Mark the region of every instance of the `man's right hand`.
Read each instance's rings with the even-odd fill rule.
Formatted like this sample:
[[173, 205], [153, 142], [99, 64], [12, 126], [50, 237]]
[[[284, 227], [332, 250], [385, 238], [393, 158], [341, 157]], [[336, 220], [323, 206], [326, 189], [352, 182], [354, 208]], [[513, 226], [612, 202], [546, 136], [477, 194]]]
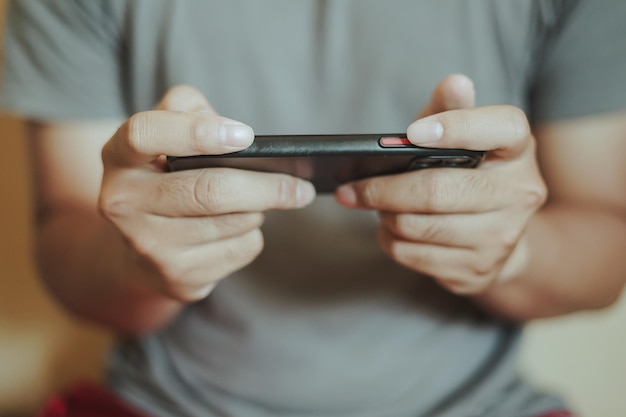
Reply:
[[165, 172], [165, 155], [176, 156], [229, 153], [246, 148], [253, 142], [254, 134], [249, 126], [218, 116], [200, 92], [190, 87], [182, 86], [170, 89], [155, 110], [135, 114], [122, 125], [104, 147], [102, 153], [104, 172], [99, 201], [100, 212], [118, 228], [129, 246], [131, 262], [139, 262], [145, 273], [133, 275], [144, 282], [131, 283], [183, 302], [192, 302], [205, 297], [219, 280], [250, 263], [262, 251], [263, 239], [260, 229], [263, 219], [263, 212], [272, 209], [292, 209], [304, 207], [312, 202], [316, 192], [310, 183], [285, 175], [220, 168]]

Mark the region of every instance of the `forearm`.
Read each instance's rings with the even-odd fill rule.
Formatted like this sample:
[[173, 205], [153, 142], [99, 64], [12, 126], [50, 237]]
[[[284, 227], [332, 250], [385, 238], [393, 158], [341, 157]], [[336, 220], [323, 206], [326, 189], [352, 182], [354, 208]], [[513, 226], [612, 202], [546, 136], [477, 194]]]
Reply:
[[151, 273], [150, 269], [137, 263], [116, 229], [94, 212], [83, 210], [77, 210], [50, 214], [38, 226], [37, 251], [37, 259], [41, 277], [47, 286], [64, 307], [77, 316], [94, 321], [117, 332], [130, 334], [147, 332], [159, 328], [171, 320], [182, 307], [181, 303], [165, 297], [137, 282], [145, 282], [146, 275]]
[[626, 218], [617, 211], [601, 210], [552, 205], [539, 212], [528, 225], [520, 249], [521, 253], [514, 253], [510, 259], [511, 263], [519, 263], [520, 267], [513, 266], [514, 274], [495, 284], [484, 294], [476, 298], [477, 302], [493, 312], [516, 321], [522, 321], [559, 315], [581, 310], [606, 307], [618, 299], [626, 280], [626, 260], [623, 249], [626, 245]]

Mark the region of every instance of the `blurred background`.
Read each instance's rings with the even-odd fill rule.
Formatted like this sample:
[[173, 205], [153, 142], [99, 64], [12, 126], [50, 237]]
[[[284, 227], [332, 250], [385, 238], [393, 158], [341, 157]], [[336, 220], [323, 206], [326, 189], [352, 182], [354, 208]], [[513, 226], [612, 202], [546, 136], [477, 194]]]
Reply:
[[[25, 127], [19, 119], [0, 115], [0, 142], [2, 146], [2, 164], [0, 170], [0, 417], [29, 416], [52, 393], [79, 379], [99, 379], [112, 337], [105, 332], [69, 317], [51, 300], [37, 280], [32, 258], [31, 189], [26, 154]], [[626, 297], [622, 297], [621, 302], [606, 311], [579, 314], [564, 318], [536, 322], [527, 327], [524, 341], [520, 366], [524, 372], [541, 386], [562, 393], [582, 417], [622, 417], [626, 415]], [[4, 17], [4, 0], [0, 0], [0, 22]]]

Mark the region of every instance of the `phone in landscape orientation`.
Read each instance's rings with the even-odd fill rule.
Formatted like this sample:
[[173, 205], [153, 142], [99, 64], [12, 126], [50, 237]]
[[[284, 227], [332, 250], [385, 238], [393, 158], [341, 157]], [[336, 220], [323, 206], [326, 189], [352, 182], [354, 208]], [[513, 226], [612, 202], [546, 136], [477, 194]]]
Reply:
[[347, 135], [297, 135], [257, 136], [250, 147], [241, 151], [220, 155], [204, 155], [167, 158], [168, 166], [171, 171], [213, 167], [226, 167], [265, 172], [274, 172], [285, 173], [311, 181], [319, 194], [333, 192], [340, 184], [374, 176], [390, 175], [418, 169], [448, 167], [474, 168], [479, 165], [485, 152], [457, 149], [442, 149], [418, 147], [410, 143], [405, 134], [349, 134]]

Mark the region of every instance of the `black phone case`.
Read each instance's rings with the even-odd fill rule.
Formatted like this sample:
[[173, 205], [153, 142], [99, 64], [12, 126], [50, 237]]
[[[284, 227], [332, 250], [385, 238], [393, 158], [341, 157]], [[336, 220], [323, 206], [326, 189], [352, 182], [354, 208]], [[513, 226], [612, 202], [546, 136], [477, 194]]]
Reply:
[[225, 167], [267, 172], [277, 172], [289, 174], [311, 181], [319, 193], [333, 192], [339, 184], [374, 176], [389, 175], [417, 169], [441, 167], [454, 167], [473, 168], [478, 166], [484, 156], [484, 152], [458, 149], [444, 149], [419, 147], [409, 143], [404, 134], [351, 134], [349, 135], [303, 135], [257, 136], [250, 147], [242, 151], [221, 155], [205, 155], [167, 158], [168, 166], [171, 171], [215, 167]]

